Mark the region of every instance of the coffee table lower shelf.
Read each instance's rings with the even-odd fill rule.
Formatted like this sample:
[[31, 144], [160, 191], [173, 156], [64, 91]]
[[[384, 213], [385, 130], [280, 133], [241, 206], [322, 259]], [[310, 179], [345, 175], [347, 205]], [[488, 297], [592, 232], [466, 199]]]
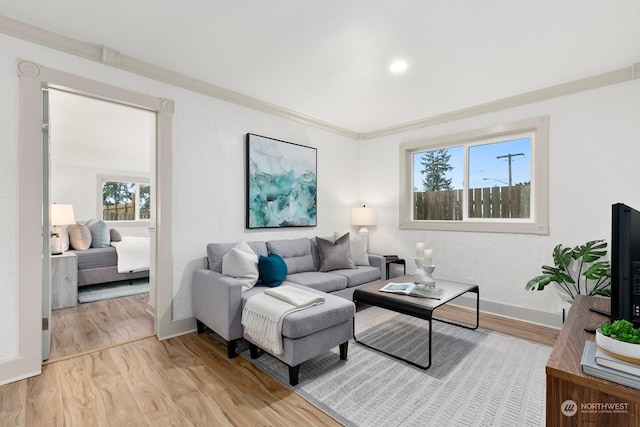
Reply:
[[[428, 365], [421, 365], [405, 358], [370, 345], [357, 339], [355, 331], [355, 319], [353, 329], [355, 342], [424, 370], [428, 369], [432, 363], [432, 324], [433, 320], [473, 330], [479, 328], [479, 289], [476, 285], [445, 281], [436, 281], [436, 287], [445, 289], [445, 292], [440, 300], [416, 297], [379, 291], [384, 286], [390, 282], [413, 282], [413, 276], [404, 276], [380, 282], [355, 290], [353, 296], [354, 303], [367, 304], [425, 320], [429, 322], [429, 330]], [[469, 292], [476, 294], [476, 318], [475, 325], [471, 325], [453, 322], [448, 320], [434, 318], [433, 313], [435, 309]]]

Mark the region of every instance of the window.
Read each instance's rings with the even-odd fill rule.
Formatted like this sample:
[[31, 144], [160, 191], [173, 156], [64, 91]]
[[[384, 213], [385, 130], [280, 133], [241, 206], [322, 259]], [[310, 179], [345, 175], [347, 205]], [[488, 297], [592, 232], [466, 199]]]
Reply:
[[132, 222], [148, 221], [150, 218], [150, 212], [151, 200], [149, 180], [147, 178], [121, 177], [101, 175], [98, 178], [101, 198], [98, 203], [99, 207], [99, 216], [105, 221]]
[[412, 143], [400, 145], [401, 196], [400, 227], [408, 229], [423, 229], [547, 234], [548, 202], [548, 116], [520, 122]]

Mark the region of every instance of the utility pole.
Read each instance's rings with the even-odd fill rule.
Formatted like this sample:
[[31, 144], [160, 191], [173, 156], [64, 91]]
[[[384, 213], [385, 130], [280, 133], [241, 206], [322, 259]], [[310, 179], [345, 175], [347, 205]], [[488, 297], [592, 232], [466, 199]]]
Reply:
[[524, 156], [524, 153], [510, 153], [506, 155], [498, 156], [497, 155], [497, 159], [501, 159], [506, 158], [508, 159], [508, 169], [509, 191], [509, 202], [508, 206], [509, 218], [512, 218], [512, 212], [513, 208], [512, 199], [512, 158], [519, 156]]
[[508, 158], [508, 169], [509, 183], [509, 187], [513, 186], [512, 185], [512, 158], [515, 157], [520, 156], [524, 156], [524, 153], [519, 153], [513, 154], [509, 154], [500, 156], [497, 156], [497, 159]]

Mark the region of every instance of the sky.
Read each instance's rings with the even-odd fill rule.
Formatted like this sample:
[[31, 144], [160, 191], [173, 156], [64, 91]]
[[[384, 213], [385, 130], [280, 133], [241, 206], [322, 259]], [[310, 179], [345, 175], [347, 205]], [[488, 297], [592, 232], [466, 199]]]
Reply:
[[[511, 154], [511, 180], [513, 185], [531, 181], [531, 139], [527, 137], [513, 140], [469, 146], [469, 174], [470, 188], [498, 186], [508, 186], [509, 180], [509, 158], [497, 158]], [[447, 173], [447, 177], [452, 179], [452, 188], [462, 190], [464, 173], [463, 166], [463, 160], [464, 146], [450, 147], [446, 150], [451, 156], [449, 163], [455, 168]], [[421, 190], [424, 175], [420, 173], [423, 167], [420, 163], [422, 153], [414, 153], [414, 181], [413, 186]]]

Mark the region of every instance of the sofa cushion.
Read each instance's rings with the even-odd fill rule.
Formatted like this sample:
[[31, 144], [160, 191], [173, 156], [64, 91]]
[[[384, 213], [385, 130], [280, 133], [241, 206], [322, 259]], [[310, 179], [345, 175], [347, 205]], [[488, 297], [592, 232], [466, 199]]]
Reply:
[[296, 273], [287, 275], [286, 280], [309, 288], [324, 292], [332, 292], [346, 288], [348, 282], [346, 277], [329, 273], [311, 272], [305, 272], [301, 273]]
[[235, 278], [242, 283], [243, 292], [253, 287], [256, 283], [259, 277], [258, 264], [258, 257], [244, 240], [240, 240], [228, 253], [223, 256], [222, 265], [222, 274]]
[[[325, 303], [321, 304], [290, 313], [284, 318], [282, 328], [282, 335], [292, 339], [300, 338], [331, 327], [344, 322], [352, 318], [355, 314], [355, 307], [354, 303], [346, 299], [329, 294], [325, 294], [310, 288], [297, 285], [286, 280], [284, 284], [295, 286], [310, 292], [322, 295], [325, 299]], [[242, 309], [249, 298], [259, 292], [264, 291], [265, 287], [255, 287], [250, 291], [242, 294]]]
[[349, 269], [333, 270], [330, 274], [344, 276], [347, 280], [347, 287], [351, 287], [359, 285], [377, 280], [381, 278], [381, 273], [380, 269], [376, 267], [366, 266], [359, 266], [355, 269]]
[[260, 278], [263, 284], [270, 287], [277, 287], [283, 282], [287, 274], [287, 266], [283, 259], [279, 255], [272, 253], [266, 257], [262, 255], [259, 257], [258, 266]]
[[328, 240], [316, 237], [316, 241], [318, 245], [320, 260], [320, 272], [325, 272], [340, 269], [356, 268], [352, 260], [349, 245], [349, 233], [345, 233], [344, 235], [332, 242]]
[[311, 272], [316, 271], [311, 250], [311, 242], [309, 238], [300, 238], [298, 239], [289, 239], [275, 240], [266, 242], [266, 246], [269, 253], [274, 253], [283, 258], [287, 266], [288, 274], [293, 274], [301, 272]]
[[[235, 243], [211, 243], [207, 245], [207, 257], [210, 270], [222, 273], [222, 262], [224, 255], [231, 251], [235, 245]], [[248, 242], [249, 246], [257, 256], [263, 255], [267, 257], [268, 253], [264, 241], [257, 241], [255, 242]]]

